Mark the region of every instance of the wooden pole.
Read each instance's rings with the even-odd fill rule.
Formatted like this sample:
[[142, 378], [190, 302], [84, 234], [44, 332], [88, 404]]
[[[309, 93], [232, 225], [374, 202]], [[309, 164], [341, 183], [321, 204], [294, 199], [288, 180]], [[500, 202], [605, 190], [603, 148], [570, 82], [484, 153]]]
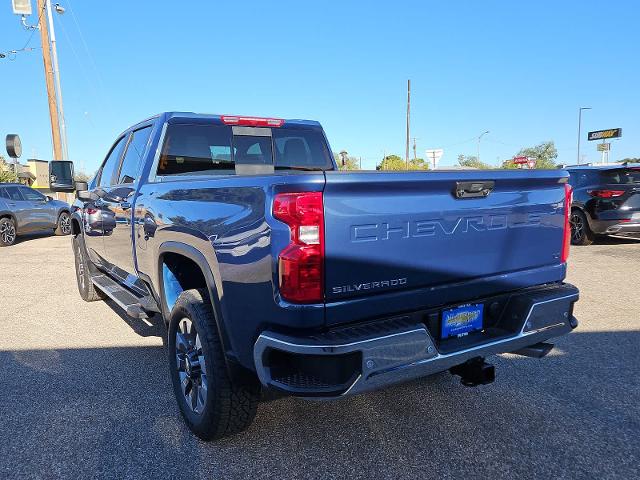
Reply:
[[49, 33], [44, 11], [45, 7], [45, 0], [37, 0], [39, 24], [41, 35], [41, 46], [45, 75], [45, 82], [48, 102], [52, 135], [53, 149], [53, 160], [60, 160], [63, 158], [62, 154], [60, 130], [58, 112], [54, 82], [54, 76], [51, 55]]

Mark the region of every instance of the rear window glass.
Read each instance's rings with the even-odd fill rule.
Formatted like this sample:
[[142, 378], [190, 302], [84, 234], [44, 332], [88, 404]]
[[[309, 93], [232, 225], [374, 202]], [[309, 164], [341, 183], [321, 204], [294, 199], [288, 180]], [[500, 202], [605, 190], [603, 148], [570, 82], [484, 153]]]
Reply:
[[635, 169], [627, 169], [613, 170], [602, 172], [603, 183], [610, 184], [629, 184], [640, 183], [640, 168]]
[[332, 169], [332, 164], [330, 155], [322, 132], [318, 130], [304, 130], [281, 128], [274, 128], [272, 131], [273, 139], [275, 146], [275, 163], [276, 167], [296, 167], [326, 169]]
[[261, 134], [251, 135], [235, 134], [231, 126], [177, 124], [168, 126], [157, 170], [157, 175], [173, 175], [202, 173], [213, 174], [236, 174], [235, 165], [273, 165], [277, 168], [330, 169], [332, 165], [330, 154], [321, 131], [278, 128], [268, 129], [260, 127]]

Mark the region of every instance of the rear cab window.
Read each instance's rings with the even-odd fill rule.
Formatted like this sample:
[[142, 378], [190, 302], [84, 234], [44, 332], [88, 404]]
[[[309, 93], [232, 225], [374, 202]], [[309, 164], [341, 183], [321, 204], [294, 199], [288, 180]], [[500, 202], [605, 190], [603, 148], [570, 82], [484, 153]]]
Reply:
[[168, 124], [158, 164], [157, 175], [161, 176], [202, 174], [229, 175], [252, 172], [251, 166], [269, 166], [276, 169], [324, 170], [333, 169], [333, 163], [323, 134], [320, 129], [302, 128], [289, 128], [243, 127], [224, 125], [178, 124]]

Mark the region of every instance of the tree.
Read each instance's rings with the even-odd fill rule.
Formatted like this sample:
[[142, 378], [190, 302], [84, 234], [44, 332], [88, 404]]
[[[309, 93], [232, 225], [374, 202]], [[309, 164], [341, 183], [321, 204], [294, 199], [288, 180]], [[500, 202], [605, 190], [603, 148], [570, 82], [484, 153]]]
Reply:
[[640, 157], [629, 157], [621, 160], [620, 162], [625, 163], [623, 162], [634, 163], [640, 163]]
[[[532, 158], [536, 160], [535, 169], [554, 169], [558, 167], [555, 161], [558, 155], [557, 150], [553, 141], [546, 141], [548, 142], [543, 142], [533, 147], [523, 148], [514, 156], [517, 157], [523, 156]], [[514, 164], [512, 159], [503, 162], [503, 168], [518, 168], [517, 164]]]
[[[388, 155], [376, 166], [376, 170], [403, 171], [407, 171], [407, 165], [404, 159], [397, 155]], [[409, 159], [408, 169], [413, 171], [420, 170], [429, 170], [429, 165], [423, 158]]]
[[406, 170], [406, 165], [404, 160], [400, 156], [396, 155], [388, 155], [376, 166], [376, 170], [386, 170], [397, 171]]
[[429, 164], [422, 158], [417, 157], [419, 158], [411, 159], [409, 161], [409, 170], [429, 170]]
[[0, 155], [0, 183], [4, 183], [15, 182], [17, 181], [17, 177], [15, 173], [11, 167], [7, 163], [4, 157]]
[[76, 171], [78, 172], [74, 172], [74, 181], [88, 182], [92, 177], [93, 175], [88, 174], [83, 171]]
[[460, 154], [458, 157], [458, 164], [462, 167], [472, 168], [477, 169], [491, 169], [492, 166], [481, 161], [475, 156], [467, 156]]
[[349, 156], [347, 155], [345, 159], [345, 166], [342, 165], [342, 158], [339, 153], [333, 152], [333, 155], [337, 163], [340, 170], [350, 171], [355, 170], [360, 170], [360, 164], [359, 160], [355, 157]]

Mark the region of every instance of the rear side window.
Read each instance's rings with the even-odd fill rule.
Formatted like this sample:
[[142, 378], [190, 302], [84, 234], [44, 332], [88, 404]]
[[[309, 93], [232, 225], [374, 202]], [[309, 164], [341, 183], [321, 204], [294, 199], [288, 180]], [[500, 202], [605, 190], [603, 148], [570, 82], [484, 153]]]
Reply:
[[116, 169], [118, 168], [120, 159], [124, 148], [126, 144], [126, 140], [127, 136], [124, 136], [116, 142], [104, 163], [99, 175], [98, 186], [108, 186], [112, 184], [112, 180]]
[[631, 184], [640, 183], [640, 168], [633, 168], [629, 169], [609, 170], [601, 173], [602, 182], [606, 184]]
[[151, 126], [134, 131], [130, 141], [120, 169], [119, 178], [116, 184], [128, 184], [132, 183], [136, 180], [139, 169], [149, 138], [151, 131]]
[[6, 194], [8, 199], [17, 201], [21, 201], [24, 199], [23, 198], [20, 193], [18, 187], [12, 186], [7, 186], [9, 187], [5, 187]]
[[0, 188], [0, 198], [8, 199], [9, 198], [8, 194], [4, 188]]

